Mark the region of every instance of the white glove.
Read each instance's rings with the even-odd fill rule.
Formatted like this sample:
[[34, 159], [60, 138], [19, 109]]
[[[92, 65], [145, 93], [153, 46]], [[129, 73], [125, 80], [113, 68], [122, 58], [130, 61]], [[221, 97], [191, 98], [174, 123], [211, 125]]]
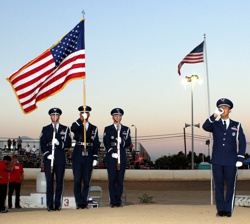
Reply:
[[112, 153], [112, 158], [113, 158], [117, 159], [118, 157], [118, 153]]
[[122, 142], [122, 141], [121, 137], [117, 137], [119, 138], [116, 138], [117, 142], [117, 144], [121, 144]]
[[98, 161], [97, 160], [93, 160], [93, 167], [98, 165]]
[[53, 139], [52, 140], [52, 145], [55, 144], [55, 145], [59, 145], [59, 141], [55, 138]]
[[85, 120], [86, 120], [88, 116], [87, 113], [83, 113], [82, 115], [84, 119]]
[[216, 108], [215, 112], [214, 113], [218, 115], [220, 115], [224, 113], [224, 110], [221, 108]]
[[51, 154], [47, 156], [47, 159], [52, 160], [53, 158]]
[[238, 161], [236, 163], [236, 167], [240, 167], [244, 164], [242, 162]]

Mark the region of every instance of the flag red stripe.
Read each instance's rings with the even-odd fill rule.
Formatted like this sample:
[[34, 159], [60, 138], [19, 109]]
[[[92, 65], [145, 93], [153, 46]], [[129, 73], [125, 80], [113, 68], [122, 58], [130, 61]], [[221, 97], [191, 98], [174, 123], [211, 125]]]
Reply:
[[[80, 54], [73, 57], [68, 60], [66, 60], [62, 63], [60, 65], [48, 78], [47, 80], [39, 84], [35, 90], [39, 87], [39, 91], [35, 94], [34, 93], [34, 91], [28, 91], [27, 94], [23, 95], [24, 98], [32, 94], [33, 94], [33, 96], [29, 99], [24, 102], [21, 103], [24, 109], [24, 111], [30, 111], [31, 108], [35, 109], [36, 107], [27, 106], [33, 102], [31, 101], [37, 102], [41, 101], [49, 96], [54, 94], [64, 87], [69, 81], [78, 78], [84, 78], [85, 76], [85, 72], [78, 73], [80, 72], [76, 71], [76, 73], [74, 73], [74, 69], [80, 68], [82, 71], [85, 67], [85, 63], [79, 62], [81, 63], [76, 63], [78, 58], [79, 59], [84, 59], [86, 55], [82, 54]], [[60, 72], [60, 70], [70, 64], [70, 63], [74, 63], [64, 71]], [[61, 79], [63, 80], [57, 85], [56, 86], [56, 82]], [[67, 74], [71, 72], [73, 72], [72, 74]], [[44, 88], [46, 91], [44, 92], [43, 93]], [[49, 89], [47, 90], [46, 89], [47, 87]]]
[[51, 55], [50, 51], [48, 50], [47, 50], [39, 56], [33, 60], [29, 62], [14, 73], [8, 78], [11, 82], [13, 85], [17, 82], [21, 80], [26, 77], [25, 73], [21, 75], [19, 74], [24, 70], [29, 67], [42, 60], [43, 60], [50, 55]]
[[183, 64], [185, 63], [192, 64], [199, 63], [204, 61], [203, 56], [204, 44], [204, 40], [202, 43], [192, 50], [189, 54], [185, 56], [183, 60], [178, 64], [178, 74], [181, 75], [181, 74], [180, 70]]

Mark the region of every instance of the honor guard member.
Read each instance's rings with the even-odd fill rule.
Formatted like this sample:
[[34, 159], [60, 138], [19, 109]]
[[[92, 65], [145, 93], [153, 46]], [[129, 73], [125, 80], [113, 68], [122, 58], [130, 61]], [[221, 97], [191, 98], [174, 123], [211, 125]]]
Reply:
[[[85, 107], [81, 106], [77, 109], [80, 111], [79, 118], [71, 125], [71, 130], [74, 134], [74, 139], [76, 142], [74, 149], [72, 153], [72, 164], [74, 179], [74, 193], [76, 205], [76, 209], [82, 209], [87, 208], [88, 204], [88, 197], [91, 178], [93, 167], [97, 166], [99, 143], [98, 130], [96, 126], [88, 122], [90, 115], [91, 107], [86, 106], [84, 114], [84, 108]], [[84, 123], [86, 126], [86, 131], [85, 133], [84, 127]], [[86, 132], [86, 138], [84, 137]], [[86, 139], [85, 143], [84, 139]]]
[[[246, 139], [242, 127], [240, 123], [232, 120], [229, 117], [229, 112], [230, 114], [233, 107], [233, 103], [229, 99], [223, 98], [218, 100], [216, 105], [217, 107], [213, 115], [208, 118], [203, 125], [203, 130], [213, 133], [213, 147], [212, 158], [211, 162], [215, 187], [215, 195], [217, 211], [217, 217], [223, 217], [221, 216], [231, 217], [234, 208], [235, 192], [237, 172], [237, 167], [242, 166], [246, 150]], [[224, 182], [227, 188], [225, 197], [224, 194]], [[215, 119], [220, 115], [221, 118], [218, 120]]]
[[[122, 202], [123, 184], [126, 167], [127, 158], [126, 155], [126, 148], [130, 146], [131, 143], [130, 130], [128, 127], [124, 126], [120, 123], [122, 119], [124, 112], [121, 108], [116, 108], [111, 111], [112, 118], [114, 123], [112, 125], [105, 127], [104, 131], [103, 140], [106, 151], [106, 158], [108, 177], [108, 184], [110, 200], [110, 204], [111, 208], [118, 207], [122, 206]], [[120, 144], [120, 155], [118, 154], [117, 147], [118, 144]], [[120, 160], [119, 168], [118, 169], [117, 162], [119, 158]], [[120, 135], [118, 137], [118, 129], [119, 127]]]
[[[51, 108], [48, 113], [50, 116], [52, 123], [42, 128], [40, 139], [41, 150], [43, 154], [43, 158], [44, 168], [46, 180], [46, 195], [47, 209], [48, 211], [55, 210], [60, 211], [62, 205], [61, 203], [63, 187], [63, 182], [65, 170], [66, 160], [65, 149], [71, 148], [71, 139], [70, 132], [69, 128], [59, 123], [60, 115], [61, 117], [62, 111], [58, 108]], [[54, 174], [56, 177], [56, 183], [55, 198], [54, 196]], [[54, 144], [54, 159], [53, 156], [53, 146]], [[53, 164], [53, 167], [50, 166]]]

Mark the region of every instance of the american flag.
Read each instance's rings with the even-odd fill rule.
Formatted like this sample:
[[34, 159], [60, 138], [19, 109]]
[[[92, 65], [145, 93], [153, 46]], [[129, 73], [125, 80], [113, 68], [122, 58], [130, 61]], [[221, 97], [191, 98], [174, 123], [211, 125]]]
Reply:
[[192, 64], [199, 63], [204, 61], [203, 58], [203, 52], [204, 40], [202, 43], [195, 48], [187, 55], [186, 56], [178, 65], [178, 74], [181, 75], [181, 74], [180, 70], [183, 64], [186, 63]]
[[8, 78], [7, 79], [10, 83], [17, 97], [21, 107], [24, 113], [29, 113], [37, 108], [36, 103], [60, 91], [65, 87], [67, 83], [75, 79], [80, 79], [85, 78], [85, 52], [84, 29], [84, 18], [78, 24], [57, 43], [37, 57], [22, 67]]

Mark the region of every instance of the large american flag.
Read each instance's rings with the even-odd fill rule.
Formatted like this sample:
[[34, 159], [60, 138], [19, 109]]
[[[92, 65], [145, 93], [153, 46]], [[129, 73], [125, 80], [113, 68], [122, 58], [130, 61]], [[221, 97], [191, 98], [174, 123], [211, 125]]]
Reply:
[[183, 64], [186, 63], [192, 64], [197, 63], [203, 62], [204, 61], [203, 58], [203, 54], [204, 50], [203, 52], [204, 40], [202, 43], [195, 48], [187, 55], [185, 57], [178, 65], [178, 74], [181, 75], [181, 74], [180, 70]]
[[37, 108], [36, 103], [58, 92], [64, 88], [67, 83], [75, 79], [80, 79], [85, 78], [85, 52], [84, 29], [84, 18], [78, 24], [57, 43], [14, 73], [7, 79], [10, 83], [16, 95], [24, 113], [28, 113], [31, 112]]

